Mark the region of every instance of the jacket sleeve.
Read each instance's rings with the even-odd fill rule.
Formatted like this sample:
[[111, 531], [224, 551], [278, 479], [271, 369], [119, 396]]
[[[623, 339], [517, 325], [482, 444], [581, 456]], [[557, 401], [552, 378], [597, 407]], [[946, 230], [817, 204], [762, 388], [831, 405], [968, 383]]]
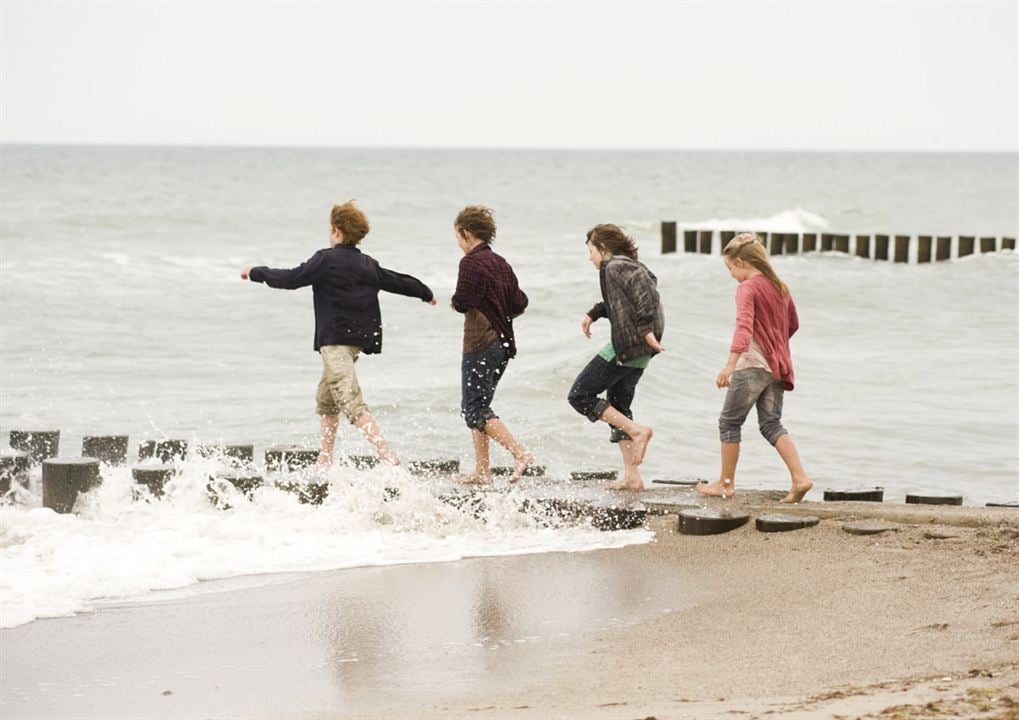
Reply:
[[607, 316], [607, 309], [605, 304], [603, 301], [599, 301], [586, 313], [593, 321], [597, 321], [599, 319]]
[[486, 287], [483, 276], [477, 270], [472, 257], [466, 256], [460, 261], [459, 266], [457, 284], [452, 300], [452, 306], [457, 312], [465, 313], [469, 310], [478, 306], [483, 298]]
[[750, 347], [753, 333], [754, 313], [753, 291], [744, 282], [738, 287], [736, 295], [736, 304], [737, 308], [736, 325], [733, 335], [730, 351], [736, 353], [746, 352]]
[[635, 323], [642, 337], [653, 330], [655, 315], [659, 301], [659, 297], [655, 284], [654, 276], [640, 264], [617, 264], [618, 272], [622, 273], [621, 280], [633, 306]]
[[511, 318], [515, 318], [521, 315], [525, 311], [528, 306], [529, 300], [527, 295], [520, 289], [518, 281], [514, 273], [512, 274], [513, 280], [513, 289], [508, 308]]
[[789, 327], [789, 336], [790, 338], [796, 333], [799, 328], [799, 321], [797, 309], [791, 295], [789, 297], [789, 315], [788, 319]]
[[323, 255], [321, 250], [296, 268], [288, 269], [275, 269], [264, 266], [252, 267], [249, 276], [250, 280], [256, 282], [263, 282], [271, 287], [281, 289], [296, 289], [310, 285], [315, 281], [318, 271], [322, 265]]
[[380, 284], [380, 289], [391, 293], [418, 298], [425, 302], [431, 301], [434, 297], [430, 288], [413, 276], [401, 273], [379, 266], [378, 268]]

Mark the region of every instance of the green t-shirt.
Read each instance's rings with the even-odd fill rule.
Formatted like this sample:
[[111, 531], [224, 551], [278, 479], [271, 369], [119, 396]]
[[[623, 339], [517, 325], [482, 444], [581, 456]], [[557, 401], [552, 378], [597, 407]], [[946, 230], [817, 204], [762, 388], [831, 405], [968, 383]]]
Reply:
[[[650, 355], [645, 355], [620, 363], [622, 367], [645, 369], [649, 366], [652, 356]], [[615, 362], [616, 358], [616, 354], [611, 341], [599, 352], [599, 356], [608, 362]]]

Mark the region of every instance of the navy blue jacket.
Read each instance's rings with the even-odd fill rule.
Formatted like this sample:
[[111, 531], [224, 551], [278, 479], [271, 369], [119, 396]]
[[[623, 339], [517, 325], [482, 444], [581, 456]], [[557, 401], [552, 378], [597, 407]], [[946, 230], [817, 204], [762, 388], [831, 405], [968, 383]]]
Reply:
[[338, 245], [332, 248], [320, 250], [305, 262], [293, 269], [274, 269], [262, 266], [252, 268], [249, 277], [253, 282], [263, 282], [273, 288], [294, 289], [312, 285], [316, 326], [315, 330], [314, 349], [329, 345], [349, 345], [359, 347], [366, 354], [380, 353], [382, 348], [382, 326], [378, 295], [380, 290], [418, 298], [426, 302], [433, 299], [433, 292], [416, 278], [381, 267], [376, 260], [350, 245]]

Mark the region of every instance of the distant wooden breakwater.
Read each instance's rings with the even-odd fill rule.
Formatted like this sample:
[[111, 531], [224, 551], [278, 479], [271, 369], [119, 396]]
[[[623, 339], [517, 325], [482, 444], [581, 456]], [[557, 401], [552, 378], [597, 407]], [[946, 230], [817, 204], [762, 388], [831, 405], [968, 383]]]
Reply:
[[[833, 251], [868, 259], [907, 263], [912, 257], [916, 263], [928, 263], [965, 257], [977, 253], [987, 253], [1002, 250], [1015, 250], [1015, 238], [979, 236], [951, 236], [883, 234], [795, 233], [782, 233], [757, 231], [771, 256]], [[682, 237], [684, 253], [721, 254], [725, 246], [738, 232], [729, 230], [678, 230], [676, 221], [662, 221], [661, 226], [661, 254], [677, 252], [679, 238]]]

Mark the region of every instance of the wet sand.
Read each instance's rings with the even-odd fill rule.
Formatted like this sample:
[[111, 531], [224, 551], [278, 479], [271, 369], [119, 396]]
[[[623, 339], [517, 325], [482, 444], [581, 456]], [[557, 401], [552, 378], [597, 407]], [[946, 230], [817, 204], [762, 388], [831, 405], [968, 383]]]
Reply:
[[[648, 520], [658, 539], [650, 544], [596, 552], [476, 559], [443, 564], [383, 567], [205, 583], [188, 595], [167, 594], [143, 603], [108, 605], [91, 614], [36, 622], [0, 632], [0, 716], [87, 718], [487, 718], [978, 717], [1016, 718], [1019, 711], [1019, 531], [1014, 523], [979, 527], [904, 525], [900, 531], [879, 536], [849, 536], [835, 519], [796, 533], [761, 534], [750, 524], [723, 536], [678, 536], [673, 515]], [[957, 537], [937, 540], [925, 537], [936, 526]]]

